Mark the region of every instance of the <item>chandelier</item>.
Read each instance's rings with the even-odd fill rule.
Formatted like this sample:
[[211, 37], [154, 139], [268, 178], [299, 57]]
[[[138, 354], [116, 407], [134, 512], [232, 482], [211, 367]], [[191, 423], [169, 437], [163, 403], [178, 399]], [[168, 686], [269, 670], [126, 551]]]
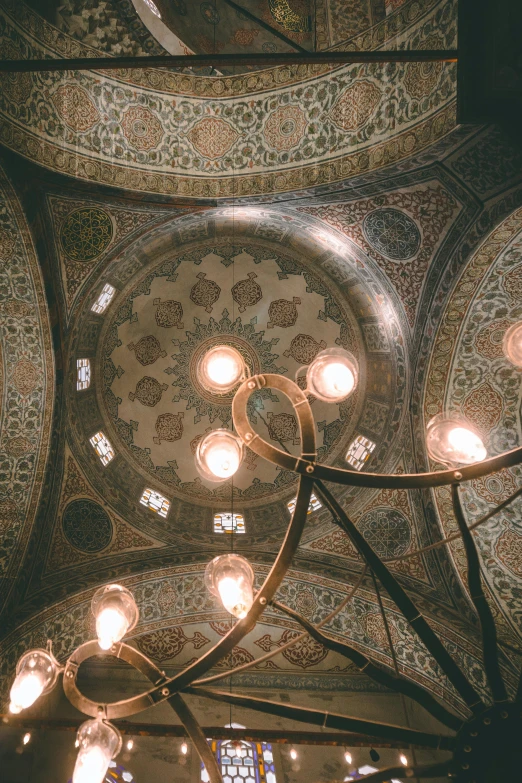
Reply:
[[[212, 347], [198, 362], [199, 379], [208, 391], [219, 394], [238, 388], [232, 402], [234, 430], [214, 429], [199, 441], [195, 457], [198, 471], [208, 482], [228, 481], [238, 470], [246, 447], [279, 468], [295, 472], [300, 478], [297, 498], [284, 541], [263, 586], [255, 593], [253, 569], [247, 559], [235, 553], [220, 555], [209, 562], [204, 576], [207, 588], [238, 621], [212, 649], [175, 676], [167, 677], [149, 658], [122, 640], [138, 622], [139, 610], [130, 591], [115, 583], [97, 590], [92, 599], [97, 638], [78, 647], [62, 665], [54, 657], [51, 646], [26, 652], [19, 660], [10, 694], [10, 712], [21, 713], [54, 687], [61, 672], [66, 698], [90, 719], [80, 726], [77, 737], [78, 754], [72, 783], [102, 783], [110, 763], [122, 747], [121, 733], [109, 721], [135, 714], [165, 701], [170, 703], [200, 755], [211, 783], [222, 783], [221, 772], [200, 727], [181, 694], [186, 693], [326, 728], [357, 732], [375, 738], [452, 752], [451, 760], [426, 766], [407, 766], [408, 760], [402, 755], [401, 765], [372, 773], [363, 779], [375, 783], [400, 775], [419, 778], [449, 776], [465, 783], [516, 780], [520, 761], [515, 761], [522, 728], [522, 680], [515, 697], [510, 699], [501, 673], [495, 623], [483, 590], [478, 553], [470, 530], [485, 522], [522, 494], [522, 487], [468, 528], [458, 492], [461, 483], [522, 463], [522, 446], [489, 459], [479, 432], [466, 420], [455, 414], [439, 415], [427, 423], [426, 444], [430, 458], [447, 466], [445, 470], [418, 474], [376, 474], [332, 467], [316, 461], [315, 427], [308, 395], [336, 404], [347, 398], [358, 385], [358, 361], [344, 348], [322, 350], [306, 368], [306, 389], [278, 374], [260, 374], [250, 377], [242, 355], [230, 345]], [[421, 489], [450, 486], [458, 534], [419, 550], [416, 554], [447, 543], [460, 535], [466, 556], [468, 589], [480, 623], [484, 668], [493, 703], [485, 702], [392, 573], [355, 526], [323, 481], [347, 486], [399, 490]], [[296, 552], [306, 521], [312, 490], [330, 511], [333, 522], [345, 532], [366, 564], [359, 584], [368, 570], [389, 595], [468, 708], [466, 719], [453, 713], [419, 685], [384, 668], [350, 645], [333, 640], [318, 627], [276, 600], [276, 594]], [[416, 701], [452, 732], [438, 734], [210, 689], [204, 686], [233, 674], [234, 670], [210, 677], [204, 676], [252, 630], [269, 604], [299, 623], [313, 639], [352, 661], [363, 673], [383, 685]], [[100, 705], [82, 694], [77, 685], [78, 669], [83, 662], [106, 651], [135, 667], [153, 683], [149, 690], [125, 700]], [[250, 396], [263, 387], [278, 390], [289, 399], [298, 418], [302, 451], [297, 457], [266, 442], [252, 427], [246, 410]], [[522, 367], [522, 321], [505, 332], [504, 354], [515, 366]]]

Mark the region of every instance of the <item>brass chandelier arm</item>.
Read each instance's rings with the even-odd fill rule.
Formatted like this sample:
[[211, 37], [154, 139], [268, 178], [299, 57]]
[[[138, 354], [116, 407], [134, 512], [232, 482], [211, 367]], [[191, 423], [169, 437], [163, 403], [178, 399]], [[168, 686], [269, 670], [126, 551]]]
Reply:
[[460, 729], [463, 721], [450, 712], [425, 690], [416, 684], [399, 675], [395, 676], [377, 665], [373, 661], [350, 645], [336, 641], [329, 636], [321, 632], [298, 613], [281, 603], [273, 601], [271, 605], [293, 619], [304, 627], [310, 636], [325, 647], [349, 659], [356, 665], [358, 669], [373, 680], [416, 701], [442, 723], [455, 731]]
[[346, 532], [354, 545], [373, 571], [396, 605], [438, 664], [472, 712], [476, 713], [481, 711], [485, 706], [477, 692], [468, 681], [459, 666], [452, 658], [440, 640], [402, 587], [346, 514], [340, 505], [327, 488], [320, 482], [316, 482], [316, 492], [329, 509], [335, 522]]
[[206, 737], [192, 712], [180, 694], [175, 694], [169, 699], [169, 703], [177, 714], [186, 729], [189, 736], [192, 741], [209, 776], [210, 783], [223, 783], [222, 775], [215, 756], [208, 744]]
[[506, 689], [500, 670], [496, 627], [492, 612], [483, 590], [479, 557], [473, 537], [467, 525], [461, 503], [458, 484], [453, 484], [451, 488], [453, 510], [463, 542], [467, 561], [467, 578], [469, 594], [478, 615], [481, 631], [484, 666], [488, 683], [495, 701], [500, 702], [509, 700]]
[[437, 735], [391, 724], [381, 723], [303, 707], [291, 704], [287, 704], [261, 699], [254, 697], [238, 695], [223, 691], [214, 691], [201, 688], [189, 687], [185, 691], [193, 695], [201, 696], [216, 701], [288, 719], [320, 726], [326, 728], [348, 731], [353, 731], [375, 738], [380, 738], [403, 742], [407, 745], [414, 745], [426, 748], [433, 748], [447, 750], [452, 750], [454, 746], [454, 737], [447, 735]]
[[[192, 684], [196, 686], [205, 685], [222, 680], [256, 666], [272, 658], [288, 649], [305, 638], [307, 634], [303, 633], [280, 647], [267, 653], [259, 658], [237, 667], [231, 670], [198, 680]], [[333, 619], [346, 606], [356, 593], [363, 581], [369, 566], [365, 566], [357, 581], [348, 594], [334, 610], [315, 626], [318, 630]]]
[[393, 767], [382, 770], [363, 777], [360, 780], [364, 783], [385, 783], [398, 776], [404, 777], [405, 775], [409, 778], [426, 778], [446, 777], [451, 768], [451, 762], [448, 761], [439, 763], [414, 767]]

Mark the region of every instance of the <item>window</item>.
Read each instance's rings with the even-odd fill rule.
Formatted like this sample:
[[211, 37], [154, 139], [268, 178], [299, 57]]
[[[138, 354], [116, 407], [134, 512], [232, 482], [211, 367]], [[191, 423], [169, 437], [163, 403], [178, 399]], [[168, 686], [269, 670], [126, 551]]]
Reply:
[[[276, 778], [272, 748], [269, 743], [261, 743], [241, 741], [238, 755], [237, 741], [219, 741], [211, 740], [210, 744], [220, 766], [223, 779], [223, 783], [232, 783], [239, 778], [242, 783], [276, 783]], [[208, 783], [208, 774], [202, 765], [201, 772], [201, 782]]]
[[151, 0], [142, 0], [145, 4], [157, 17], [161, 19], [161, 14], [158, 8], [155, 3]]
[[100, 431], [90, 438], [90, 443], [94, 448], [102, 463], [105, 466], [114, 458], [115, 454], [113, 449], [110, 443], [104, 434]]
[[140, 500], [141, 504], [149, 508], [163, 517], [166, 518], [170, 507], [170, 502], [160, 494], [151, 489], [147, 488], [146, 487]]
[[[315, 495], [316, 494], [312, 493], [307, 513], [309, 514], [318, 510], [322, 507], [322, 505]], [[286, 503], [291, 515], [294, 511], [296, 506], [297, 497]]]
[[90, 359], [77, 359], [77, 389], [78, 391], [86, 389], [90, 386], [91, 374]]
[[100, 294], [90, 310], [98, 314], [102, 314], [106, 309], [112, 300], [115, 293], [114, 287], [109, 284], [105, 284]]
[[214, 515], [214, 533], [238, 533], [240, 534], [245, 533], [245, 524], [243, 515], [239, 514], [233, 514], [230, 512], [225, 513], [219, 513]]
[[346, 461], [357, 470], [361, 470], [368, 460], [375, 448], [376, 444], [367, 438], [359, 434], [355, 439], [350, 446], [346, 455]]

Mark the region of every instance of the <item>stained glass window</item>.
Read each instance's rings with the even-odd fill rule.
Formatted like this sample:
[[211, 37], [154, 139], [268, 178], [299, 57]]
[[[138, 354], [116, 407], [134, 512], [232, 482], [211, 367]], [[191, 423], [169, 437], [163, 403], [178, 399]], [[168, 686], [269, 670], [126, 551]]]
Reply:
[[140, 503], [154, 511], [166, 519], [170, 506], [170, 502], [160, 494], [151, 489], [147, 488], [146, 487], [140, 500]]
[[245, 524], [243, 515], [228, 512], [226, 513], [219, 513], [214, 515], [214, 533], [237, 533], [241, 534], [245, 533]]
[[91, 378], [91, 374], [90, 359], [77, 359], [77, 389], [78, 391], [86, 389], [90, 386]]
[[105, 284], [100, 294], [93, 305], [91, 309], [94, 312], [98, 314], [102, 314], [106, 309], [112, 300], [115, 293], [114, 287], [109, 284]]
[[[312, 493], [307, 513], [309, 514], [318, 510], [322, 507], [322, 505], [315, 495], [316, 494]], [[297, 497], [286, 503], [291, 515], [294, 511], [296, 506]]]
[[361, 470], [371, 455], [375, 448], [376, 444], [367, 438], [359, 434], [351, 444], [346, 455], [346, 461], [357, 470]]
[[[243, 741], [239, 742], [230, 740], [222, 741], [211, 740], [210, 744], [220, 766], [223, 779], [223, 783], [277, 783], [276, 778], [272, 746], [268, 743], [260, 743]], [[209, 777], [203, 765], [201, 771], [201, 783], [208, 783]]]
[[150, 10], [159, 18], [161, 19], [161, 14], [158, 8], [155, 3], [151, 0], [144, 0], [145, 5], [147, 5]]
[[104, 466], [108, 464], [113, 459], [115, 455], [113, 448], [103, 432], [100, 431], [90, 438], [90, 443], [94, 448]]

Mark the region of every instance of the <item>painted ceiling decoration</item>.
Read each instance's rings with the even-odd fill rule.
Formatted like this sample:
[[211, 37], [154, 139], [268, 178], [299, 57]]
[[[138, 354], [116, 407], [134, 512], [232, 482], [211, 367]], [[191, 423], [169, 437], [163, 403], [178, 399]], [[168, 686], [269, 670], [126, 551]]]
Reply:
[[[273, 192], [282, 192], [335, 181], [381, 167], [425, 148], [451, 130], [455, 123], [455, 69], [452, 64], [419, 70], [412, 64], [395, 65], [393, 75], [377, 64], [339, 67], [329, 74], [301, 80], [301, 87], [259, 92], [251, 89], [248, 75], [239, 80], [233, 97], [216, 96], [204, 102], [174, 90], [153, 90], [122, 84], [120, 79], [104, 75], [102, 87], [99, 76], [84, 71], [64, 78], [58, 86], [52, 74], [5, 75], [1, 108], [4, 122], [0, 127], [1, 142], [46, 167], [87, 180], [156, 193], [223, 198], [232, 195], [233, 182], [238, 182], [236, 194], [245, 196]], [[4, 13], [3, 42], [18, 56], [35, 57], [34, 39], [22, 33], [27, 8], [9, 1]], [[435, 42], [426, 34], [426, 44], [433, 49]], [[47, 51], [51, 56], [58, 51], [49, 45]], [[289, 69], [274, 69], [284, 77]]]
[[[292, 66], [208, 76], [169, 69], [0, 75], [0, 596], [0, 699], [7, 695], [18, 656], [52, 637], [59, 659], [94, 635], [90, 597], [98, 587], [117, 581], [134, 592], [141, 613], [129, 643], [171, 674], [202, 656], [230, 630], [231, 620], [205, 588], [204, 569], [210, 558], [230, 551], [231, 536], [215, 532], [214, 515], [241, 514], [244, 532], [233, 538], [235, 550], [251, 560], [258, 588], [279, 551], [297, 490], [296, 475], [265, 462], [249, 449], [235, 480], [216, 485], [199, 477], [193, 455], [206, 432], [231, 425], [231, 393], [213, 394], [200, 381], [197, 364], [209, 348], [224, 343], [238, 349], [251, 373], [274, 372], [291, 379], [326, 347], [343, 347], [356, 355], [360, 374], [357, 393], [333, 406], [309, 395], [321, 463], [344, 468], [355, 443], [370, 443], [363, 470], [401, 474], [434, 468], [425, 451], [425, 427], [430, 418], [448, 407], [461, 412], [477, 427], [492, 455], [520, 444], [522, 388], [520, 373], [502, 356], [503, 333], [522, 316], [522, 155], [498, 128], [456, 127], [456, 67], [435, 62], [394, 65]], [[335, 496], [408, 593], [482, 697], [488, 697], [475, 615], [466, 588], [466, 564], [461, 542], [416, 554], [455, 531], [448, 490], [399, 492], [335, 487]], [[451, 0], [242, 0], [245, 8], [302, 47], [323, 49], [449, 48], [456, 45], [456, 3]], [[162, 53], [166, 48], [154, 22], [148, 29], [132, 0], [48, 2], [43, 19], [38, 3], [4, 0], [0, 13], [0, 43], [8, 58]], [[308, 637], [286, 648], [301, 630], [293, 620], [269, 606], [261, 621], [215, 670], [253, 664], [233, 679], [236, 688], [377, 694], [382, 689], [340, 656]], [[312, 509], [292, 566], [277, 597], [316, 624], [338, 607], [361, 574], [361, 558], [323, 504]], [[521, 499], [474, 533], [502, 644], [520, 646], [522, 552]], [[289, 51], [292, 47], [225, 3], [155, 0], [165, 26], [194, 51]], [[324, 629], [393, 671], [394, 660], [370, 576]], [[464, 702], [384, 592], [383, 599], [399, 671], [463, 715]], [[301, 449], [295, 411], [279, 393], [264, 388], [250, 398], [249, 414], [262, 438], [297, 455]], [[519, 487], [522, 472], [515, 468], [469, 483], [464, 496], [467, 522], [472, 523]], [[505, 646], [500, 666], [510, 688], [515, 686], [520, 660]], [[90, 440], [99, 433], [109, 444], [111, 458], [102, 463]], [[89, 362], [89, 382], [77, 386], [77, 360]], [[163, 515], [141, 499], [147, 491], [161, 496]], [[108, 285], [107, 307], [92, 309]], [[255, 661], [270, 651], [278, 654], [263, 664]]]

